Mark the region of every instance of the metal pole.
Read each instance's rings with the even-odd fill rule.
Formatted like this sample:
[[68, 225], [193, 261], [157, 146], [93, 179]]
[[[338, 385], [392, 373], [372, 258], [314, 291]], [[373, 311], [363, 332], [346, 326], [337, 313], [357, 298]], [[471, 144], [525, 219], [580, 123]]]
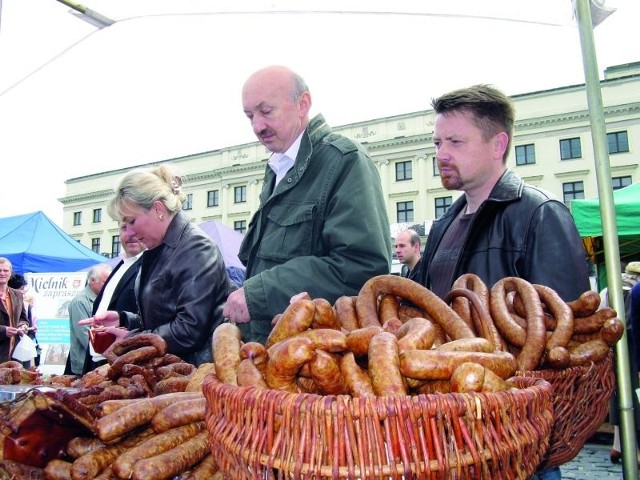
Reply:
[[[589, 111], [602, 222], [605, 262], [611, 304], [626, 327], [620, 266], [619, 242], [617, 232], [616, 216], [613, 195], [603, 106], [593, 34], [591, 11], [591, 0], [576, 0], [576, 16], [580, 34], [588, 107]], [[616, 346], [617, 373], [623, 466], [624, 479], [638, 480], [638, 468], [636, 454], [636, 444], [632, 397], [634, 393], [631, 386], [631, 375], [638, 375], [638, 372], [630, 372], [628, 357], [627, 329]]]
[[74, 2], [70, 0], [57, 0], [58, 2], [63, 4], [69, 7], [87, 17], [88, 20], [91, 20], [94, 25], [100, 28], [108, 27], [115, 23], [115, 21], [81, 4]]

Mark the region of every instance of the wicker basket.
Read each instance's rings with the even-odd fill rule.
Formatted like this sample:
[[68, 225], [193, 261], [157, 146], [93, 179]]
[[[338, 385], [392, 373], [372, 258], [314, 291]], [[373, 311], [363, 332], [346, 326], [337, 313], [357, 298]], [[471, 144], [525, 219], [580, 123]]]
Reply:
[[433, 479], [526, 479], [537, 469], [547, 449], [552, 421], [551, 384], [541, 379], [516, 378], [519, 389], [491, 393], [439, 394], [395, 397], [355, 398], [348, 396], [319, 396], [233, 386], [221, 383], [213, 373], [204, 380], [203, 389], [207, 402], [207, 424], [213, 456], [228, 479], [296, 478], [333, 479], [402, 479], [420, 478]]
[[541, 467], [549, 468], [558, 466], [571, 460], [579, 453], [587, 439], [593, 435], [606, 419], [609, 409], [609, 401], [614, 389], [615, 377], [612, 365], [614, 351], [610, 351], [608, 355], [601, 361], [584, 366], [572, 367], [562, 370], [546, 370], [517, 372], [518, 376], [541, 378], [547, 380], [554, 388], [553, 398], [554, 416], [554, 423], [551, 435], [551, 443]]

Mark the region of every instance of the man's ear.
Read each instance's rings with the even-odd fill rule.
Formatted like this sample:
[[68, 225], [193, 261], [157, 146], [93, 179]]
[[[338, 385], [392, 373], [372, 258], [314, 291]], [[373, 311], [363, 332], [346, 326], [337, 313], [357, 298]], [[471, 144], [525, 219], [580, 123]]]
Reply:
[[312, 105], [311, 96], [309, 92], [303, 92], [298, 99], [298, 103], [301, 114], [305, 118], [309, 113]]
[[507, 147], [509, 139], [507, 132], [500, 132], [494, 136], [494, 147], [496, 159], [497, 158], [501, 160], [504, 159], [507, 153]]

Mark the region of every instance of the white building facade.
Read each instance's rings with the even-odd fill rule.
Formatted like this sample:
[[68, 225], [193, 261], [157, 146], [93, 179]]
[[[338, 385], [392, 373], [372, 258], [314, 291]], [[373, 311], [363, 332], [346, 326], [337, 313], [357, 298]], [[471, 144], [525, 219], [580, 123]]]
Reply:
[[[545, 189], [568, 204], [574, 199], [594, 197], [598, 195], [595, 164], [585, 86], [581, 84], [512, 96], [516, 107], [516, 127], [507, 165], [529, 183]], [[404, 225], [429, 226], [461, 193], [442, 188], [435, 162], [432, 138], [434, 113], [431, 109], [334, 127], [335, 131], [360, 142], [367, 148], [380, 173], [389, 218], [392, 225], [391, 237]], [[258, 141], [177, 158], [162, 159], [156, 163], [175, 164], [186, 177], [185, 192], [189, 197], [184, 209], [196, 223], [217, 220], [241, 232], [245, 231], [252, 215], [257, 209], [266, 162], [270, 154]], [[601, 84], [613, 188], [620, 188], [639, 181], [638, 164], [640, 160], [640, 62], [607, 68]], [[106, 256], [116, 256], [120, 250], [117, 223], [107, 216], [106, 205], [120, 179], [129, 169], [118, 169], [66, 180], [66, 195], [59, 200], [64, 205], [63, 230], [79, 242]]]

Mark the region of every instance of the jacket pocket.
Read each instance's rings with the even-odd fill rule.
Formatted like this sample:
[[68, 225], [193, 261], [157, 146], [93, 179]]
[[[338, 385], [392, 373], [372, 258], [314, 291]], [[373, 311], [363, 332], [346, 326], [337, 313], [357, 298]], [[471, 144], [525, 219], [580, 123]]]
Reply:
[[308, 203], [282, 204], [273, 207], [268, 214], [268, 220], [258, 252], [258, 256], [267, 259], [282, 261], [293, 257], [309, 255], [313, 253], [313, 243], [312, 239], [314, 218], [316, 210], [316, 203]]

